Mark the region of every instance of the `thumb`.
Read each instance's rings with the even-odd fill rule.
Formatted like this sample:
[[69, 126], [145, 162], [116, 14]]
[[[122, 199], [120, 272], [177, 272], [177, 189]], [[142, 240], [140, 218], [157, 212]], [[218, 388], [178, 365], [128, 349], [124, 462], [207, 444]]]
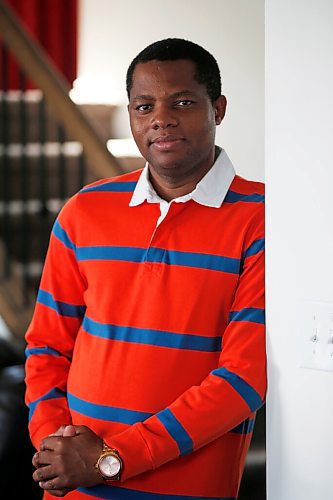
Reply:
[[64, 429], [66, 428], [66, 425], [61, 425], [57, 431], [49, 435], [52, 436], [63, 436]]
[[64, 428], [63, 433], [63, 437], [73, 437], [77, 435], [77, 430], [76, 432], [75, 426], [71, 425], [68, 425]]

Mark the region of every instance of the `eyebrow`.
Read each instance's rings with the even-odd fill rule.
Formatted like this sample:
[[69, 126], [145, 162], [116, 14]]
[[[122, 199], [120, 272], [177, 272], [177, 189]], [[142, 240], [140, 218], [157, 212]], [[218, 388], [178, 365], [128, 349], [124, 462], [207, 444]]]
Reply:
[[[169, 98], [175, 98], [183, 96], [193, 96], [194, 94], [195, 93], [189, 90], [181, 90], [167, 96]], [[155, 99], [153, 96], [145, 94], [141, 94], [143, 95], [138, 95], [134, 96], [131, 100], [133, 101], [138, 100], [153, 100]]]
[[138, 95], [132, 98], [131, 100], [152, 100], [153, 98], [153, 97], [149, 95], [144, 95], [144, 94], [142, 95]]
[[177, 92], [170, 95], [171, 98], [175, 98], [183, 96], [192, 96], [196, 94], [192, 91], [188, 90], [183, 90], [178, 92]]

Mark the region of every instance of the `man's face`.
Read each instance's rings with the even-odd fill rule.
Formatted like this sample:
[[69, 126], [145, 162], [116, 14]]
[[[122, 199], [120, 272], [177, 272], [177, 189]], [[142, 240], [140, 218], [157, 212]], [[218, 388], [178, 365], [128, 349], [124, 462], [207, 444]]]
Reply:
[[224, 97], [220, 96], [214, 104], [210, 101], [205, 85], [199, 83], [194, 79], [195, 67], [193, 62], [188, 60], [162, 61], [155, 60], [145, 63], [141, 63], [136, 66], [133, 75], [133, 83], [130, 95], [129, 109], [130, 123], [133, 136], [143, 157], [148, 161], [152, 173], [176, 183], [186, 182], [190, 178], [197, 173], [208, 171], [214, 160], [215, 127], [224, 117], [226, 102]]

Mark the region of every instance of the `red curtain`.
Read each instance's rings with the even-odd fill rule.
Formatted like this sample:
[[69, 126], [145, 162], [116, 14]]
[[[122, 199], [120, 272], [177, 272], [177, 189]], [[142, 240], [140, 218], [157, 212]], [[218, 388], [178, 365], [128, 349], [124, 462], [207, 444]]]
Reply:
[[[71, 85], [75, 79], [77, 73], [77, 34], [78, 0], [6, 0], [23, 23], [32, 36], [37, 39], [47, 52], [57, 67], [62, 73]], [[9, 59], [8, 80], [8, 89], [17, 89], [20, 87], [19, 78], [19, 70], [14, 60], [11, 56]], [[31, 83], [27, 87], [34, 87]]]

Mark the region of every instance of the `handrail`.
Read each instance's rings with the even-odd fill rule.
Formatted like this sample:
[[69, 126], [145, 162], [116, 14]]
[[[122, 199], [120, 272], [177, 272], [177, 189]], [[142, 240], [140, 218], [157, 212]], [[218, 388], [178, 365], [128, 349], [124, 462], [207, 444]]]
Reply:
[[21, 66], [42, 91], [53, 112], [62, 123], [71, 137], [81, 142], [88, 159], [90, 168], [98, 178], [108, 177], [121, 174], [123, 170], [119, 162], [107, 149], [95, 128], [93, 128], [81, 110], [69, 97], [69, 86], [62, 75], [52, 62], [42, 47], [31, 38], [22, 24], [12, 10], [4, 0], [0, 0], [0, 31], [1, 35]]

